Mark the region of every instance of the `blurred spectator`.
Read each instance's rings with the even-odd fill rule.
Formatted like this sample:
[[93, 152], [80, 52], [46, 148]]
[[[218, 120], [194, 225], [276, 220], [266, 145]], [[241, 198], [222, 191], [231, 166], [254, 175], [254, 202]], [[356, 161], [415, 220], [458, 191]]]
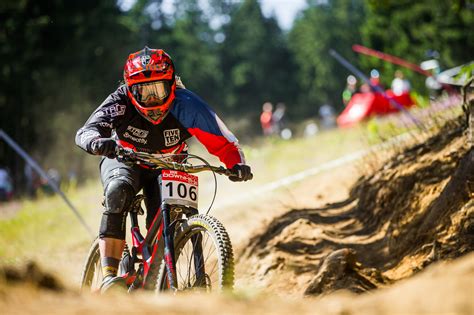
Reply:
[[24, 172], [24, 173], [26, 180], [26, 192], [29, 198], [36, 198], [37, 194], [37, 190], [40, 186], [41, 185], [41, 181], [39, 175], [34, 170], [29, 163], [25, 163]]
[[381, 86], [380, 83], [380, 75], [377, 69], [372, 69], [370, 73], [370, 82], [372, 86]]
[[0, 201], [8, 201], [12, 198], [13, 194], [13, 186], [11, 178], [7, 169], [2, 167], [0, 167]]
[[274, 112], [273, 113], [272, 117], [273, 125], [273, 133], [278, 134], [286, 127], [286, 118], [285, 114], [286, 110], [286, 105], [283, 103], [278, 103]]
[[313, 136], [317, 134], [319, 130], [318, 125], [314, 122], [310, 122], [305, 126], [304, 131], [304, 135], [305, 137], [309, 137]]
[[391, 88], [393, 93], [397, 96], [401, 95], [405, 93], [409, 93], [410, 89], [410, 84], [408, 80], [404, 79], [403, 71], [402, 73], [399, 69], [396, 72], [395, 70], [394, 78], [391, 84]]
[[[432, 75], [426, 78], [425, 83], [426, 87], [430, 90], [430, 94], [431, 96], [435, 96], [439, 95], [438, 91], [441, 91], [442, 87], [442, 85], [438, 82], [437, 77], [439, 74], [441, 70], [439, 63], [437, 59], [432, 59], [424, 61], [420, 64], [421, 69], [426, 70], [424, 71], [429, 71]], [[433, 53], [434, 55], [439, 57], [439, 55], [435, 50], [434, 52], [429, 52], [431, 56]]]
[[262, 112], [260, 116], [260, 121], [262, 129], [264, 135], [267, 136], [271, 135], [273, 132], [273, 105], [269, 102], [265, 102], [262, 107]]
[[328, 104], [323, 104], [319, 109], [319, 114], [321, 118], [321, 124], [323, 128], [331, 128], [335, 126], [336, 122], [336, 117], [335, 112], [332, 106]]
[[352, 97], [357, 91], [357, 80], [355, 76], [351, 75], [349, 75], [346, 80], [346, 87], [343, 92], [342, 95], [344, 106], [347, 106]]
[[361, 93], [370, 93], [372, 91], [370, 85], [366, 83], [365, 83], [361, 85], [360, 90]]

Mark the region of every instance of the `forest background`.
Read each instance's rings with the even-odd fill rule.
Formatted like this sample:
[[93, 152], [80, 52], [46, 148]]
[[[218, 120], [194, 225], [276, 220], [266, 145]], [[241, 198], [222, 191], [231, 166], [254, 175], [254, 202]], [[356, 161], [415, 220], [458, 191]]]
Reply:
[[[341, 94], [349, 73], [329, 55], [329, 50], [334, 49], [367, 74], [374, 67], [380, 72], [382, 84], [388, 87], [398, 67], [371, 57], [356, 55], [350, 46], [359, 44], [394, 55], [415, 63], [437, 57], [443, 70], [472, 61], [474, 46], [474, 3], [462, 0], [381, 0], [308, 0], [306, 8], [298, 14], [291, 29], [282, 31], [274, 16], [264, 16], [258, 0], [173, 0], [173, 10], [162, 10], [163, 0], [138, 0], [125, 11], [122, 2], [114, 0], [83, 0], [79, 1], [53, 0], [3, 0], [0, 5], [0, 127], [45, 166], [53, 165], [64, 173], [71, 169], [86, 176], [84, 165], [85, 154], [74, 148], [74, 134], [96, 107], [120, 84], [124, 63], [128, 54], [144, 47], [163, 48], [171, 55], [186, 86], [207, 101], [241, 139], [249, 140], [261, 134], [258, 119], [264, 101], [287, 104], [289, 118], [294, 123], [316, 117], [320, 106], [331, 103], [338, 111], [343, 109]], [[0, 165], [6, 165], [14, 175], [22, 174], [24, 163], [5, 143], [0, 142]], [[415, 90], [426, 95], [423, 76], [405, 71]]]

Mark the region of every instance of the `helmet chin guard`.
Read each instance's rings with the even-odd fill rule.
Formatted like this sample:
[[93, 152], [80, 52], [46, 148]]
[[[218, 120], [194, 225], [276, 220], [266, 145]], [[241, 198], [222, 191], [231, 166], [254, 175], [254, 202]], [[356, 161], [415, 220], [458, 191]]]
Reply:
[[[169, 112], [171, 108], [172, 103], [150, 108], [141, 107], [132, 95], [128, 89], [127, 93], [133, 104], [137, 110], [141, 115], [144, 118], [152, 124], [156, 125], [162, 122]], [[174, 89], [170, 95], [174, 102]]]

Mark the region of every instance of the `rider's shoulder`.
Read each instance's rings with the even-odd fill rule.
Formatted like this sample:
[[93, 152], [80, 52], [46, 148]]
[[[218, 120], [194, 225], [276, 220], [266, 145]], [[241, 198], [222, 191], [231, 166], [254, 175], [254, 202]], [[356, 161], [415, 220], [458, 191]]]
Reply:
[[176, 89], [175, 94], [176, 99], [181, 102], [185, 103], [190, 102], [195, 102], [199, 100], [200, 100], [199, 96], [193, 92], [187, 89], [186, 89], [178, 88], [180, 89]]
[[120, 98], [124, 99], [128, 99], [127, 89], [127, 85], [125, 84], [121, 84], [116, 90], [114, 93], [116, 93]]
[[126, 84], [120, 84], [122, 85], [118, 86], [116, 90], [110, 94], [105, 103], [110, 103], [119, 104], [123, 106], [130, 107], [132, 104], [128, 97], [127, 88]]
[[187, 110], [185, 111], [194, 110], [192, 111], [208, 110], [208, 104], [201, 98], [193, 92], [187, 89], [177, 89], [175, 93], [175, 104], [174, 108], [177, 110]]

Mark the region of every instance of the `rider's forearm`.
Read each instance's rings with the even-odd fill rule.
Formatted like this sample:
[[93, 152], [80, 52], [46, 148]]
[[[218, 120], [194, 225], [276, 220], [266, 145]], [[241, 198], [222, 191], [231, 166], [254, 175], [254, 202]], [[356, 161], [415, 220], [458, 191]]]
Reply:
[[95, 140], [102, 138], [111, 138], [113, 128], [119, 126], [126, 112], [126, 90], [124, 86], [121, 86], [113, 93], [109, 95], [106, 99], [91, 115], [83, 127], [78, 130], [75, 139], [76, 145], [91, 154], [96, 154], [93, 150], [93, 144]]
[[82, 149], [91, 154], [95, 154], [92, 149], [92, 145], [95, 140], [102, 138], [102, 137], [101, 133], [97, 130], [91, 128], [81, 127], [76, 134], [75, 141], [77, 146], [78, 146]]
[[245, 159], [244, 155], [237, 142], [230, 142], [226, 137], [219, 135], [212, 134], [196, 128], [191, 128], [187, 130], [189, 130], [191, 134], [197, 138], [206, 148], [208, 152], [218, 157], [220, 161], [224, 163], [227, 168], [231, 168], [236, 164], [245, 164]]

